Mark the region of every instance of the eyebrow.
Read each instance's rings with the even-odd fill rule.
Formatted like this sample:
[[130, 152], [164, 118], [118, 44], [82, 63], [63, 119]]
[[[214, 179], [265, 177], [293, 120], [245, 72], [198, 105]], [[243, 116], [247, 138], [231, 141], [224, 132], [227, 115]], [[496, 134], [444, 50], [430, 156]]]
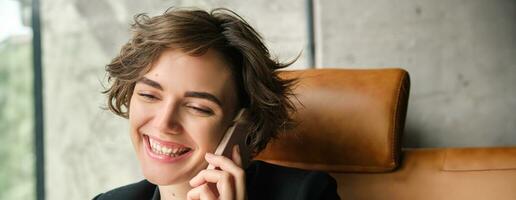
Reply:
[[157, 82], [149, 79], [145, 77], [143, 77], [137, 82], [140, 82], [152, 87], [157, 88], [155, 89], [163, 90], [162, 86]]
[[[186, 93], [185, 91], [184, 97], [188, 97], [199, 98], [205, 99], [213, 102], [222, 107], [222, 103], [221, 102], [216, 96], [212, 94], [207, 92], [191, 91], [187, 91]], [[163, 91], [163, 87], [157, 82], [152, 80], [145, 77], [142, 77], [139, 82], [155, 88], [159, 90]]]
[[222, 105], [221, 101], [212, 94], [206, 92], [188, 91], [186, 93], [185, 91], [184, 97], [192, 97], [205, 99], [211, 101], [215, 103], [221, 107], [222, 107]]

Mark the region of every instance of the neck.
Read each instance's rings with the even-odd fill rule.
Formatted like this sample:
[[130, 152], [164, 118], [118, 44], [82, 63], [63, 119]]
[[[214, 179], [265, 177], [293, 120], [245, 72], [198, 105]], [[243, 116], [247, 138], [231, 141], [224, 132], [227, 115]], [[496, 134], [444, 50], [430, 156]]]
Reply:
[[191, 188], [188, 182], [187, 180], [187, 182], [175, 184], [173, 185], [159, 185], [160, 199], [163, 200], [177, 200], [182, 199], [180, 200], [186, 199], [187, 196], [186, 196], [188, 192]]

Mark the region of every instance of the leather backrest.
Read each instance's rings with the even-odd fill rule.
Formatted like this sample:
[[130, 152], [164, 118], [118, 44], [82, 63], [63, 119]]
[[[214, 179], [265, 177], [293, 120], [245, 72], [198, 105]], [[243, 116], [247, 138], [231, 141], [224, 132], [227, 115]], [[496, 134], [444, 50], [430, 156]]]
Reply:
[[400, 140], [403, 130], [410, 87], [409, 74], [403, 69], [373, 69], [361, 70], [339, 69], [312, 69], [310, 70], [284, 71], [279, 75], [284, 78], [298, 78], [298, 83], [293, 91], [297, 94], [297, 99], [293, 99], [297, 109], [293, 116], [298, 125], [281, 133], [277, 139], [272, 140], [264, 151], [255, 158], [284, 166], [331, 172], [380, 172], [391, 171], [399, 165]]

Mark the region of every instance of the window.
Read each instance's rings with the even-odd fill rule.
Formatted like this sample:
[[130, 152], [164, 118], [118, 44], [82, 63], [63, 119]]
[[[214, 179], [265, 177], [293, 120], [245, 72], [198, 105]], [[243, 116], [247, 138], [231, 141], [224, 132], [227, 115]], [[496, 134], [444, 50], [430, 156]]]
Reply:
[[0, 2], [0, 58], [0, 199], [36, 199], [36, 182], [35, 167], [36, 159], [34, 147], [34, 128], [33, 67], [33, 55], [31, 19], [31, 0], [4, 0]]

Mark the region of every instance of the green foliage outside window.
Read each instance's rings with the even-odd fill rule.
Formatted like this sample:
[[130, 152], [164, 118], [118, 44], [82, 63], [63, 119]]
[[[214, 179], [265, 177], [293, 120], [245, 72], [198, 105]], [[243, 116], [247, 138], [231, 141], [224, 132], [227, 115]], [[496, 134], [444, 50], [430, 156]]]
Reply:
[[35, 165], [33, 119], [33, 93], [32, 50], [32, 46], [30, 38], [25, 38], [10, 38], [0, 43], [0, 199], [35, 199]]

